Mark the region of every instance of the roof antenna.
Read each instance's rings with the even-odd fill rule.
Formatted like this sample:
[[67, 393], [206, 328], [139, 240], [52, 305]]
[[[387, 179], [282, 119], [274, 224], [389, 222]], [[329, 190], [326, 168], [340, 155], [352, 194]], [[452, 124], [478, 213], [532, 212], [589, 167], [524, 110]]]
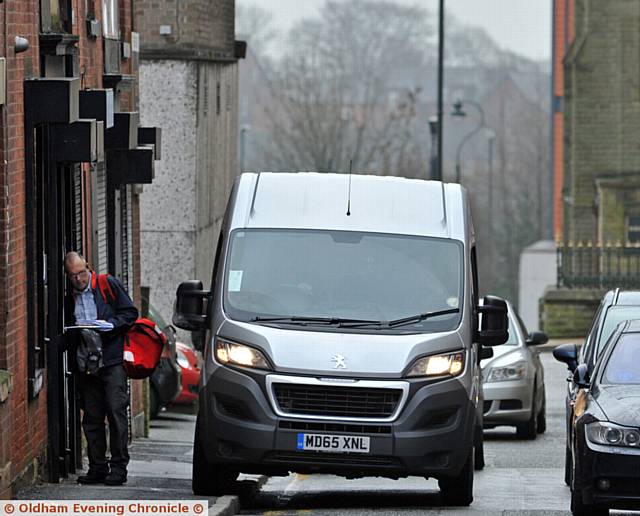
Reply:
[[349, 180], [348, 199], [348, 205], [346, 215], [349, 216], [351, 215], [350, 210], [350, 206], [351, 186], [352, 166], [352, 160], [350, 160], [349, 171]]

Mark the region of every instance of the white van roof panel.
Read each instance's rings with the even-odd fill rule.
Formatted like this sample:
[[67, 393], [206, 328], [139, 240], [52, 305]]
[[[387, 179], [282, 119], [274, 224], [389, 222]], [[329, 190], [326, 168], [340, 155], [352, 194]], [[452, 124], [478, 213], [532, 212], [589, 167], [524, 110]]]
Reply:
[[258, 174], [242, 174], [235, 202], [231, 227], [317, 229], [373, 232], [453, 238], [465, 241], [465, 222], [463, 218], [468, 216], [463, 198], [465, 194], [459, 185], [388, 176], [376, 176], [355, 174], [351, 176], [351, 192], [350, 215], [347, 215], [349, 195], [349, 175], [325, 173], [262, 173]]

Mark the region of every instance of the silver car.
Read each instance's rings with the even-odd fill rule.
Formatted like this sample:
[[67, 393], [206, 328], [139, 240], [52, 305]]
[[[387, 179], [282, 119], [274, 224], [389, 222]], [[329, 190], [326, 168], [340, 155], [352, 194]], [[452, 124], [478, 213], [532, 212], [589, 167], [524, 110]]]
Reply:
[[546, 430], [546, 414], [544, 370], [535, 346], [546, 343], [548, 339], [544, 332], [536, 332], [528, 333], [524, 324], [511, 304], [508, 304], [509, 340], [503, 345], [494, 348], [494, 357], [481, 361], [484, 391], [484, 428], [492, 428], [502, 425], [515, 426], [518, 438], [527, 439], [535, 439], [537, 434], [542, 433]]

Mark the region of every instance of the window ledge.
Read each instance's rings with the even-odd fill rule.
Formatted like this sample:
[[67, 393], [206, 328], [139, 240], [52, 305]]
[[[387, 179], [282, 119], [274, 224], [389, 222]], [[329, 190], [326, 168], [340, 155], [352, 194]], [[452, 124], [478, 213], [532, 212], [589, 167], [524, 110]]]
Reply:
[[13, 385], [12, 384], [12, 376], [9, 372], [4, 370], [0, 370], [0, 403], [4, 403], [8, 398], [12, 390]]

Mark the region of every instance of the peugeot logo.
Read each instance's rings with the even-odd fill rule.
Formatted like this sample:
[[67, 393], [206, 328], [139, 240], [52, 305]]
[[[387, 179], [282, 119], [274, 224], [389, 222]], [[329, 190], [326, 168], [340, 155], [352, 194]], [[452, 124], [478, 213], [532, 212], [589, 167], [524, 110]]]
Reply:
[[339, 355], [333, 355], [331, 359], [334, 363], [334, 368], [337, 369], [341, 368], [342, 369], [346, 369], [346, 365], [345, 358], [343, 355], [337, 354]]

